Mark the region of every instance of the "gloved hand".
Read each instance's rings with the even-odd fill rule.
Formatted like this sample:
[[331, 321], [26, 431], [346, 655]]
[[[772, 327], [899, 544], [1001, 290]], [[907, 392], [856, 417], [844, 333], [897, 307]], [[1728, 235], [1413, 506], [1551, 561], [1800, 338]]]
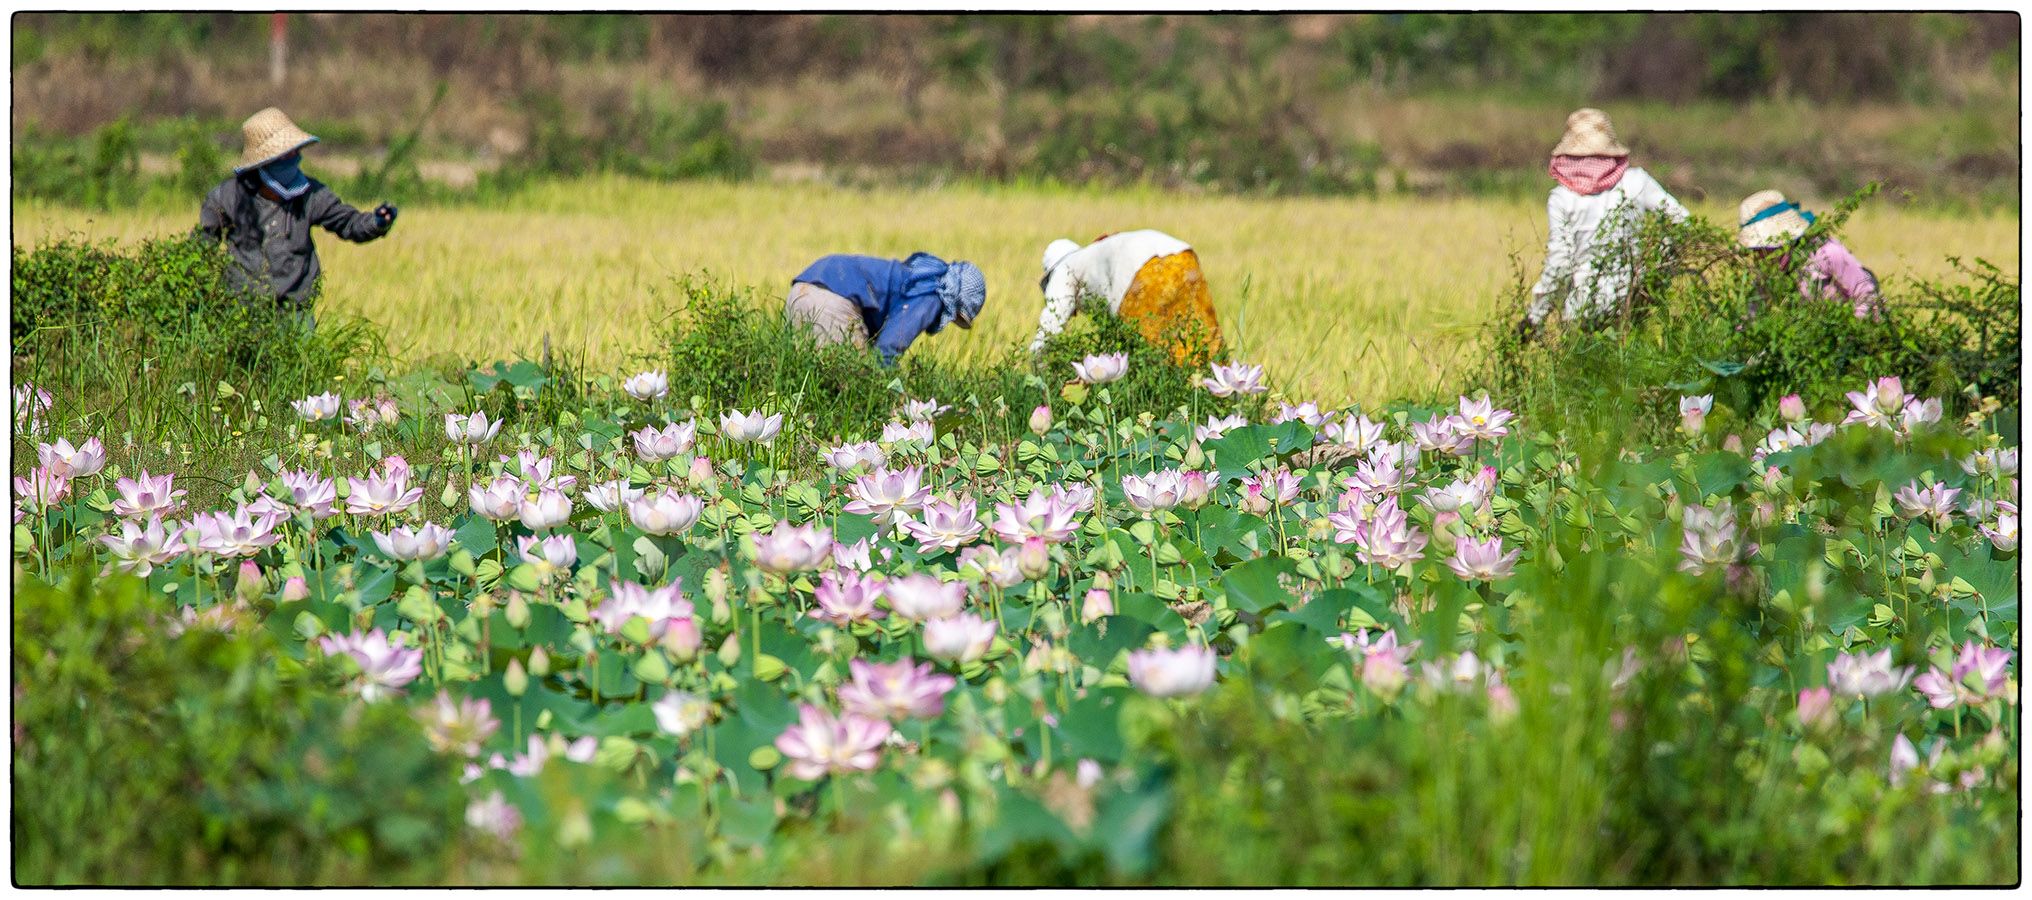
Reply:
[[383, 203], [374, 209], [374, 213], [383, 225], [384, 229], [392, 225], [397, 216], [398, 210], [393, 204]]

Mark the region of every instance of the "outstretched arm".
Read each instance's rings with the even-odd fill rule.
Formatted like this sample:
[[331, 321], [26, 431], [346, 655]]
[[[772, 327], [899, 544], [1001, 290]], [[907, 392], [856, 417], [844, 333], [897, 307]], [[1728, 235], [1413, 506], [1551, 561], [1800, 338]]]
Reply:
[[385, 218], [373, 212], [362, 212], [340, 200], [329, 188], [313, 192], [307, 212], [312, 222], [348, 241], [364, 243], [384, 236], [392, 225], [392, 216]]
[[1056, 272], [1045, 288], [1045, 304], [1040, 319], [1040, 323], [1029, 349], [1033, 355], [1040, 352], [1048, 339], [1062, 331], [1076, 310], [1076, 298], [1073, 280], [1067, 272]]

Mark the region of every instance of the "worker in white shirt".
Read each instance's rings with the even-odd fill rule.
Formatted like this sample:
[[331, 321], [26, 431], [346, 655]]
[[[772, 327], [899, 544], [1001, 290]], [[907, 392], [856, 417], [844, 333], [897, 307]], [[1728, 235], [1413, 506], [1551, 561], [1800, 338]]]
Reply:
[[1046, 303], [1030, 350], [1036, 354], [1051, 337], [1061, 332], [1076, 311], [1081, 296], [1092, 296], [1106, 301], [1109, 313], [1133, 322], [1149, 341], [1168, 347], [1179, 362], [1197, 362], [1210, 358], [1221, 346], [1219, 327], [1210, 292], [1195, 253], [1188, 244], [1163, 232], [1145, 229], [1106, 235], [1083, 247], [1067, 238], [1054, 241], [1044, 250], [1042, 288]]
[[1527, 337], [1545, 320], [1555, 300], [1562, 299], [1565, 319], [1582, 320], [1615, 310], [1627, 299], [1633, 281], [1636, 225], [1647, 214], [1660, 213], [1676, 221], [1684, 220], [1689, 212], [1643, 169], [1628, 166], [1628, 149], [1619, 143], [1606, 113], [1586, 107], [1569, 115], [1565, 134], [1553, 151], [1548, 172], [1557, 182], [1548, 199], [1548, 241], [1542, 277], [1533, 289], [1533, 299], [1518, 330]]

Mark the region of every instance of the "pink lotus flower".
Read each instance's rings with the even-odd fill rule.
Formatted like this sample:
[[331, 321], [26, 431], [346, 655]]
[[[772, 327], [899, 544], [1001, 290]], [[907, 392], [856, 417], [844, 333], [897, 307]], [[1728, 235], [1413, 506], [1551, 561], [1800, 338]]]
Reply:
[[1455, 542], [1455, 555], [1447, 563], [1462, 579], [1470, 581], [1488, 581], [1509, 577], [1513, 572], [1514, 565], [1521, 551], [1513, 549], [1505, 555], [1501, 536], [1493, 536], [1485, 541], [1475, 541], [1464, 538]]
[[1032, 433], [1038, 436], [1042, 436], [1049, 432], [1054, 422], [1052, 410], [1048, 405], [1039, 405], [1033, 409], [1028, 424]]
[[1343, 480], [1344, 484], [1365, 494], [1377, 496], [1395, 493], [1409, 483], [1415, 474], [1412, 466], [1394, 458], [1395, 454], [1380, 447], [1371, 452], [1370, 458], [1357, 462], [1353, 472]]
[[872, 516], [879, 525], [899, 526], [908, 519], [910, 513], [923, 508], [930, 495], [930, 488], [922, 483], [922, 467], [912, 466], [894, 471], [880, 467], [858, 478], [847, 490], [851, 499], [842, 509], [847, 512]]
[[1683, 396], [1679, 402], [1679, 409], [1681, 420], [1681, 428], [1689, 434], [1698, 434], [1703, 430], [1705, 419], [1712, 407], [1713, 395]]
[[644, 496], [645, 490], [634, 488], [625, 480], [616, 479], [593, 485], [586, 490], [583, 496], [588, 503], [602, 512], [612, 512], [622, 509]]
[[683, 597], [680, 580], [652, 589], [633, 582], [616, 580], [609, 585], [610, 595], [592, 615], [610, 634], [618, 634], [633, 618], [642, 618], [648, 626], [647, 634], [651, 641], [657, 640], [680, 621], [693, 619], [695, 615], [694, 605]]
[[336, 501], [335, 482], [306, 470], [292, 470], [281, 473], [279, 478], [288, 495], [285, 502], [290, 506], [289, 515], [303, 511], [319, 521], [337, 514], [333, 506]]
[[1080, 615], [1081, 621], [1089, 623], [1097, 619], [1115, 614], [1115, 607], [1110, 593], [1107, 589], [1096, 587], [1088, 590], [1084, 596]]
[[173, 523], [166, 526], [158, 517], [151, 515], [145, 527], [140, 527], [132, 520], [120, 522], [120, 533], [101, 536], [98, 540], [108, 548], [115, 560], [114, 567], [144, 578], [152, 572], [154, 566], [166, 564], [185, 553], [184, 528]]
[[1363, 630], [1352, 637], [1352, 648], [1358, 652], [1357, 670], [1365, 686], [1378, 695], [1387, 698], [1393, 697], [1408, 682], [1409, 674], [1408, 663], [1418, 644], [1400, 646], [1394, 630], [1386, 630], [1373, 640], [1369, 631]]
[[187, 493], [173, 488], [174, 474], [152, 476], [144, 468], [137, 479], [119, 478], [114, 486], [121, 499], [113, 501], [112, 510], [118, 516], [136, 518], [153, 514], [171, 514], [183, 505], [179, 499]]
[[1457, 415], [1451, 417], [1455, 420], [1454, 430], [1461, 435], [1472, 440], [1496, 440], [1508, 435], [1508, 425], [1516, 417], [1510, 410], [1496, 409], [1487, 394], [1483, 393], [1473, 401], [1463, 395], [1459, 397]]
[[418, 529], [400, 526], [388, 532], [370, 532], [371, 537], [383, 554], [393, 559], [406, 561], [435, 559], [444, 555], [453, 539], [453, 532], [433, 523], [426, 523]]
[[1127, 355], [1123, 353], [1090, 355], [1081, 361], [1072, 364], [1079, 381], [1085, 384], [1094, 385], [1109, 383], [1124, 377], [1128, 364]]
[[1990, 448], [1972, 453], [1961, 461], [1961, 466], [1967, 474], [1972, 476], [1989, 475], [1995, 477], [2000, 477], [2016, 475], [2019, 468], [2019, 450], [2015, 448]]
[[1217, 418], [1210, 415], [1206, 424], [1194, 428], [1195, 441], [1203, 442], [1218, 439], [1233, 429], [1247, 426], [1250, 422], [1242, 415], [1231, 415]]
[[47, 423], [47, 416], [53, 411], [53, 399], [50, 393], [29, 383], [24, 382], [15, 386], [13, 393], [14, 417], [16, 430], [26, 434], [37, 435], [43, 432]]
[[477, 757], [482, 751], [483, 744], [498, 731], [501, 722], [491, 714], [491, 702], [483, 698], [463, 698], [456, 701], [446, 692], [440, 691], [431, 704], [416, 710], [415, 716], [423, 726], [425, 736], [435, 752], [452, 753], [467, 757]]
[[1177, 506], [1183, 499], [1183, 484], [1180, 472], [1174, 468], [1151, 473], [1147, 476], [1126, 475], [1121, 478], [1121, 485], [1126, 499], [1130, 506], [1142, 513], [1147, 514]]
[[1745, 553], [1740, 543], [1734, 508], [1723, 505], [1714, 510], [1695, 504], [1685, 507], [1682, 517], [1684, 535], [1681, 547], [1682, 559], [1678, 569], [1700, 575], [1734, 563]]
[[690, 450], [696, 440], [696, 424], [688, 420], [680, 423], [671, 423], [660, 429], [645, 427], [630, 434], [637, 456], [645, 462], [659, 462], [673, 458]]
[[46, 510], [63, 501], [71, 492], [71, 483], [68, 476], [48, 466], [39, 466], [27, 477], [17, 476], [12, 480], [18, 508], [29, 510]]
[[914, 622], [922, 622], [956, 615], [964, 608], [967, 590], [966, 582], [943, 582], [933, 575], [916, 573], [896, 577], [888, 582], [882, 593], [890, 609], [903, 619]]
[[497, 436], [502, 424], [500, 420], [490, 421], [483, 411], [477, 411], [469, 415], [462, 415], [451, 413], [445, 414], [445, 434], [452, 443], [460, 445], [477, 445], [487, 443]]
[[878, 442], [893, 449], [924, 448], [931, 446], [936, 438], [935, 426], [930, 421], [886, 423]]
[[835, 567], [866, 573], [873, 567], [870, 555], [870, 542], [865, 538], [849, 545], [835, 543], [830, 553]]
[[1899, 415], [1899, 427], [1908, 434], [1921, 426], [1938, 423], [1943, 414], [1943, 406], [1939, 398], [1930, 398], [1922, 401], [1915, 398], [1908, 398]]
[[1329, 411], [1323, 411], [1314, 401], [1305, 401], [1295, 405], [1282, 403], [1272, 420], [1272, 425], [1297, 420], [1315, 429], [1324, 426], [1333, 414]]
[[532, 531], [541, 531], [568, 523], [572, 510], [572, 501], [560, 491], [552, 489], [542, 489], [532, 496], [523, 496], [518, 508], [518, 516], [521, 523]]
[[757, 565], [765, 571], [778, 574], [818, 569], [830, 556], [833, 544], [831, 530], [813, 525], [794, 526], [787, 521], [779, 521], [771, 533], [754, 533]]
[[875, 719], [901, 720], [910, 718], [936, 719], [944, 712], [944, 696], [956, 687], [957, 681], [950, 676], [936, 672], [931, 664], [904, 659], [888, 663], [871, 664], [859, 658], [849, 661], [851, 680], [839, 688], [839, 700], [845, 713]]
[[349, 495], [346, 499], [346, 510], [354, 515], [379, 516], [403, 512], [422, 499], [422, 487], [410, 487], [408, 473], [404, 471], [398, 474], [370, 474], [367, 479], [348, 478]]
[[1190, 509], [1199, 509], [1208, 503], [1211, 497], [1211, 484], [1205, 472], [1191, 470], [1180, 473], [1181, 488], [1180, 503]]
[[1483, 505], [1486, 498], [1480, 479], [1466, 481], [1456, 480], [1442, 488], [1430, 489], [1419, 498], [1428, 508], [1441, 513], [1471, 511]]
[[884, 466], [888, 460], [878, 444], [871, 442], [862, 442], [838, 445], [825, 451], [822, 455], [828, 465], [843, 473], [850, 473], [858, 469], [872, 469]]
[[1361, 453], [1366, 453], [1383, 440], [1386, 426], [1363, 415], [1349, 414], [1325, 424], [1323, 434], [1330, 441], [1342, 447]]
[[215, 555], [227, 557], [251, 556], [279, 541], [281, 536], [274, 531], [281, 520], [277, 517], [255, 515], [243, 504], [234, 513], [216, 512], [200, 514], [193, 519], [192, 528], [196, 533], [196, 545], [198, 549]]
[[989, 526], [1002, 541], [1019, 544], [1031, 536], [1041, 537], [1048, 543], [1062, 543], [1073, 538], [1077, 528], [1077, 508], [1062, 497], [1041, 491], [1034, 491], [1019, 504], [997, 503], [995, 507], [996, 517]]
[[1925, 518], [1937, 528], [1944, 528], [1949, 524], [1955, 511], [1955, 500], [1960, 493], [1959, 489], [1947, 488], [1943, 483], [1936, 483], [1929, 487], [1922, 487], [1917, 480], [1895, 492], [1894, 497], [1902, 515], [1908, 518]]
[[1328, 524], [1335, 529], [1334, 542], [1341, 544], [1354, 544], [1361, 538], [1377, 505], [1362, 491], [1351, 489], [1342, 495], [1337, 504], [1337, 509], [1327, 516]]
[[1797, 714], [1803, 726], [1812, 729], [1823, 728], [1834, 723], [1833, 692], [1827, 687], [1803, 689], [1798, 693]]
[[71, 479], [86, 477], [98, 473], [105, 465], [105, 449], [97, 437], [91, 437], [75, 448], [67, 440], [60, 438], [53, 444], [39, 444], [38, 449], [38, 459], [43, 467]]
[[1785, 421], [1792, 423], [1797, 423], [1805, 420], [1807, 416], [1807, 411], [1801, 396], [1795, 393], [1787, 395], [1779, 400], [1778, 409], [1781, 418]]
[[1188, 645], [1178, 648], [1152, 648], [1132, 652], [1128, 659], [1128, 677], [1137, 689], [1150, 696], [1164, 698], [1196, 695], [1208, 689], [1215, 679], [1215, 654], [1210, 648], [1200, 645]]
[[1993, 525], [1980, 525], [1977, 530], [1992, 542], [1998, 551], [2009, 553], [2017, 549], [2019, 542], [2019, 516], [2014, 513], [1999, 514]]
[[972, 497], [963, 495], [955, 499], [942, 498], [925, 506], [920, 520], [904, 520], [902, 529], [918, 542], [920, 552], [928, 553], [934, 550], [952, 551], [976, 539], [984, 530], [977, 517], [977, 507]]
[[834, 717], [809, 704], [801, 704], [798, 722], [777, 738], [774, 744], [788, 762], [787, 773], [796, 779], [815, 780], [828, 774], [872, 771], [879, 765], [881, 747], [892, 731], [887, 721], [848, 713]]
[[952, 410], [950, 405], [940, 404], [935, 398], [921, 401], [915, 400], [906, 401], [902, 407], [902, 417], [909, 421], [929, 421]]
[[343, 399], [336, 393], [325, 393], [290, 402], [292, 406], [303, 421], [316, 422], [337, 418], [340, 414]]
[[[960, 613], [949, 617], [932, 619], [923, 623], [923, 638], [927, 654], [938, 660], [964, 665], [984, 657], [991, 646], [997, 629], [997, 624], [970, 613]], [[892, 592], [892, 609], [894, 601]]]
[[518, 809], [506, 800], [502, 792], [498, 789], [491, 792], [486, 798], [470, 802], [465, 813], [465, 823], [472, 829], [505, 843], [513, 841], [523, 824], [523, 819]]
[[484, 485], [474, 484], [469, 489], [469, 506], [473, 513], [489, 520], [497, 522], [517, 518], [525, 492], [525, 484], [514, 476], [503, 475]]
[[2008, 697], [2009, 663], [2013, 655], [2008, 649], [1983, 647], [1970, 640], [1963, 645], [1949, 673], [1934, 667], [1913, 682], [1913, 687], [1926, 696], [1933, 708], [1947, 708], [1956, 704], [1979, 705], [1991, 698]]
[[523, 536], [517, 539], [518, 552], [524, 562], [535, 566], [545, 581], [562, 574], [568, 574], [577, 561], [577, 550], [575, 542], [569, 535], [554, 534], [545, 537]]
[[694, 733], [707, 724], [711, 715], [711, 702], [704, 697], [682, 690], [673, 690], [665, 694], [651, 706], [660, 730], [681, 737]]
[[1239, 485], [1242, 509], [1256, 515], [1267, 515], [1273, 509], [1290, 503], [1299, 496], [1303, 484], [1286, 467], [1280, 466], [1274, 469], [1244, 478]]
[[358, 665], [361, 674], [349, 685], [349, 689], [359, 694], [363, 701], [371, 703], [401, 693], [401, 689], [421, 674], [422, 651], [391, 643], [388, 635], [378, 628], [363, 635], [356, 631], [344, 638], [328, 637], [321, 639], [321, 645], [327, 654], [335, 655], [343, 653]]
[[1092, 485], [1080, 482], [1069, 482], [1064, 484], [1056, 484], [1052, 486], [1051, 495], [1055, 502], [1081, 513], [1089, 511], [1094, 507], [1096, 499]]
[[968, 548], [960, 554], [960, 564], [962, 572], [971, 568], [987, 581], [1005, 589], [1020, 583], [1025, 577], [1018, 560], [1019, 550], [1014, 547], [999, 549], [983, 545]]
[[1422, 558], [1428, 538], [1424, 533], [1410, 524], [1408, 517], [1399, 507], [1395, 497], [1390, 497], [1378, 502], [1374, 515], [1355, 537], [1358, 558], [1366, 564], [1375, 565], [1388, 569], [1395, 569]]
[[850, 569], [840, 569], [822, 574], [813, 594], [817, 609], [811, 614], [814, 618], [843, 627], [854, 623], [879, 620], [886, 617], [886, 613], [876, 607], [877, 601], [882, 598], [886, 587], [885, 582], [878, 576], [862, 576]]
[[1021, 546], [1015, 549], [1016, 568], [1024, 577], [1033, 579], [1041, 577], [1050, 572], [1051, 558], [1049, 546], [1042, 537], [1032, 536], [1025, 539]]
[[653, 494], [646, 494], [628, 503], [627, 508], [630, 521], [638, 528], [651, 535], [681, 534], [691, 529], [701, 516], [704, 508], [703, 501], [696, 497], [679, 494], [669, 489]]
[[1843, 424], [1863, 424], [1895, 431], [1898, 416], [1903, 412], [1905, 397], [1900, 379], [1896, 377], [1878, 378], [1862, 392], [1849, 392], [1845, 394], [1854, 408], [1844, 420]]
[[1841, 654], [1828, 665], [1829, 686], [1837, 695], [1863, 697], [1874, 696], [1900, 690], [1911, 680], [1913, 671], [1911, 667], [1896, 668], [1892, 667], [1891, 650], [1887, 648], [1875, 654], [1849, 653]]
[[635, 400], [646, 402], [662, 398], [668, 394], [670, 389], [667, 374], [661, 369], [638, 373], [625, 380], [622, 386], [624, 391]]
[[1261, 365], [1239, 363], [1228, 365], [1213, 363], [1211, 367], [1211, 377], [1201, 379], [1201, 384], [1216, 397], [1226, 398], [1237, 395], [1260, 394], [1269, 388], [1263, 381], [1264, 371]]
[[514, 458], [501, 457], [502, 463], [514, 462], [527, 492], [531, 493], [549, 490], [565, 493], [571, 492], [576, 484], [576, 476], [554, 473], [555, 461], [533, 449], [526, 449], [518, 452]]
[[1474, 439], [1462, 431], [1464, 423], [1458, 416], [1435, 416], [1426, 422], [1412, 423], [1410, 428], [1419, 451], [1441, 453], [1457, 456], [1466, 456], [1474, 451]]
[[781, 414], [765, 415], [760, 411], [746, 411], [734, 410], [720, 415], [721, 434], [730, 440], [740, 443], [768, 443], [782, 430], [783, 418]]

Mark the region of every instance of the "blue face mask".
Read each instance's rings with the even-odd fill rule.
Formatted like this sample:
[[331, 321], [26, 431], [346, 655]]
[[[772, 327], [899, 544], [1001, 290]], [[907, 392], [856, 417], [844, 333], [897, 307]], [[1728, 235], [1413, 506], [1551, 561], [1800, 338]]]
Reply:
[[270, 163], [259, 170], [260, 179], [273, 191], [284, 199], [293, 199], [307, 191], [309, 187], [309, 180], [300, 169], [300, 155], [293, 154], [287, 158]]

